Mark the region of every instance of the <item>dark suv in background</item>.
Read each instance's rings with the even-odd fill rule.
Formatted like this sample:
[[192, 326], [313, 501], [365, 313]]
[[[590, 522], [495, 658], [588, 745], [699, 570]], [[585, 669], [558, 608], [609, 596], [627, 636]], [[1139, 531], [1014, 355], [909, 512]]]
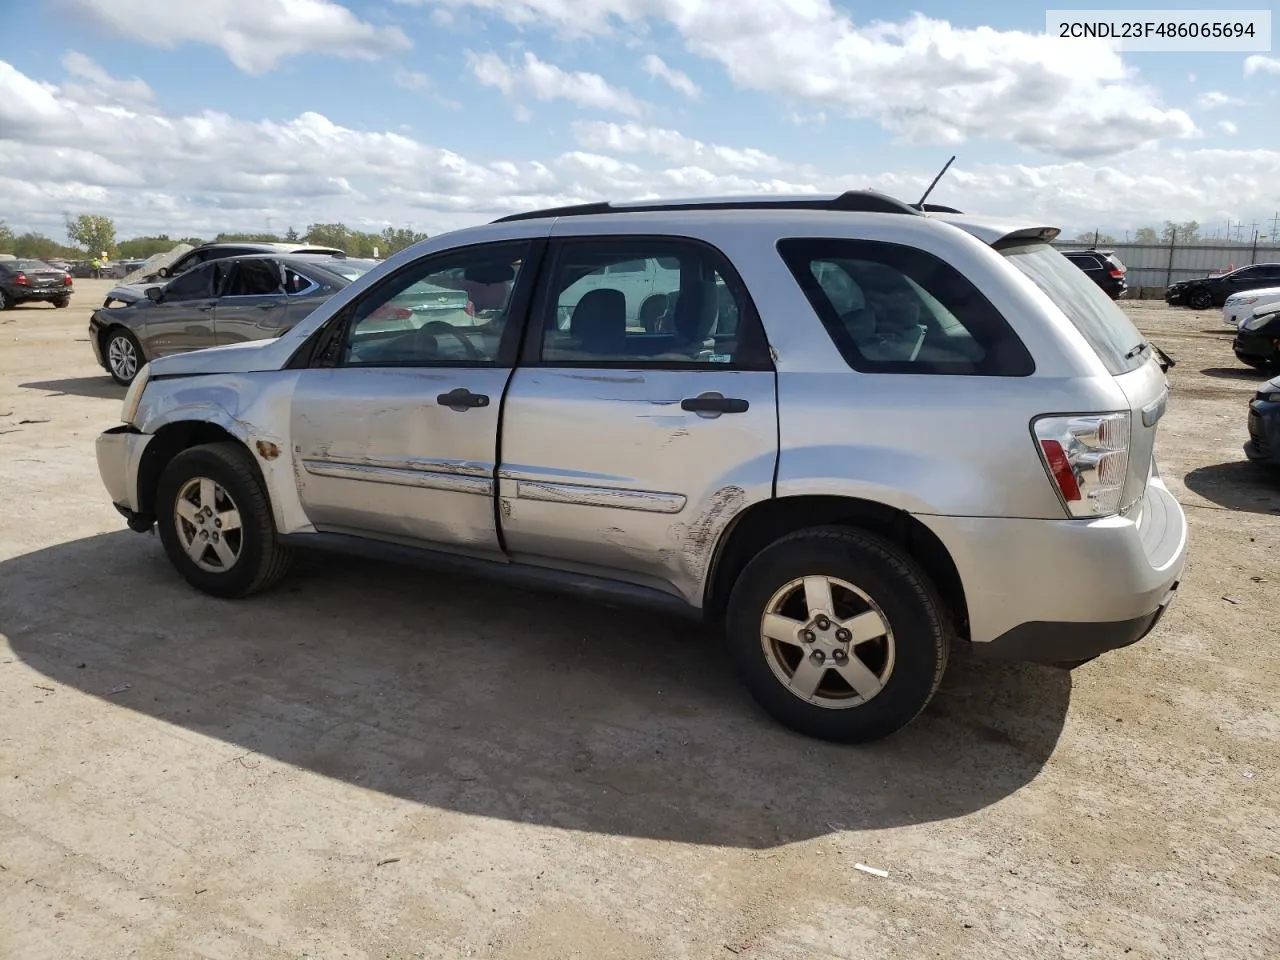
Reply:
[[1123, 298], [1127, 292], [1126, 267], [1113, 252], [1094, 250], [1077, 250], [1075, 251], [1063, 251], [1064, 256], [1088, 275], [1112, 300]]
[[1280, 286], [1280, 262], [1248, 265], [1220, 275], [1192, 279], [1175, 283], [1167, 289], [1164, 300], [1171, 305], [1186, 305], [1194, 309], [1206, 309], [1223, 306], [1227, 298], [1233, 294], [1250, 290], [1273, 286]]

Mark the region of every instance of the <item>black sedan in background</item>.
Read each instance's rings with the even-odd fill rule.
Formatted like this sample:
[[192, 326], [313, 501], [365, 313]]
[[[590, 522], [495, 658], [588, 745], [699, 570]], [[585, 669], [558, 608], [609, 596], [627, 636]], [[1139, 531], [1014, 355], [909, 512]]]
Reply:
[[1245, 446], [1246, 455], [1253, 461], [1280, 468], [1280, 376], [1262, 386], [1250, 404], [1248, 418], [1249, 441]]
[[25, 302], [48, 302], [59, 308], [68, 307], [73, 291], [73, 281], [69, 273], [39, 260], [21, 259], [0, 260], [0, 310], [7, 309]]
[[1127, 268], [1113, 252], [1096, 250], [1072, 250], [1063, 252], [1064, 256], [1083, 271], [1113, 300], [1121, 299], [1127, 292]]
[[1280, 371], [1280, 303], [1266, 304], [1258, 311], [1240, 321], [1237, 327], [1237, 334], [1233, 342], [1233, 351], [1240, 361], [1256, 369], [1271, 372]]
[[1229, 296], [1239, 292], [1271, 286], [1280, 286], [1280, 262], [1245, 266], [1221, 275], [1204, 277], [1175, 283], [1166, 289], [1165, 301], [1171, 305], [1186, 305], [1194, 309], [1206, 309], [1223, 306]]

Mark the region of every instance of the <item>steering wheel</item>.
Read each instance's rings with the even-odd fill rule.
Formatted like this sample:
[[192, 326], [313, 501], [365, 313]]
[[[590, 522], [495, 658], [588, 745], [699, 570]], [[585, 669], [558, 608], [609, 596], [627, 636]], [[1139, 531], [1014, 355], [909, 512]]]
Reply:
[[468, 338], [452, 325], [443, 321], [437, 320], [425, 323], [420, 329], [419, 333], [429, 333], [433, 335], [438, 332], [446, 333], [462, 344], [469, 360], [482, 361], [486, 359], [475, 347]]

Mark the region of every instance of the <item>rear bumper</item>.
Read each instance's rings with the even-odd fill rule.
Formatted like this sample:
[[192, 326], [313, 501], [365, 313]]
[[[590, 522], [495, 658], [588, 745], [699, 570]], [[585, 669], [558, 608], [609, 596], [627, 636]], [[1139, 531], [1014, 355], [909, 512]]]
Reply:
[[29, 288], [17, 287], [10, 289], [8, 295], [10, 300], [15, 303], [38, 301], [39, 302], [53, 302], [68, 298], [73, 294], [73, 287], [59, 286], [44, 288]]
[[[96, 440], [96, 454], [100, 476], [112, 503], [121, 514], [130, 519], [143, 520], [137, 489], [137, 479], [142, 456], [153, 437], [126, 424], [110, 429], [101, 434]], [[130, 526], [139, 530], [131, 521]]]
[[1127, 516], [1088, 520], [917, 517], [937, 534], [951, 554], [961, 578], [967, 606], [970, 638], [976, 651], [996, 657], [1051, 663], [1086, 659], [1139, 640], [1151, 630], [1169, 603], [1185, 566], [1188, 527], [1181, 507], [1156, 474], [1151, 477], [1143, 500]]

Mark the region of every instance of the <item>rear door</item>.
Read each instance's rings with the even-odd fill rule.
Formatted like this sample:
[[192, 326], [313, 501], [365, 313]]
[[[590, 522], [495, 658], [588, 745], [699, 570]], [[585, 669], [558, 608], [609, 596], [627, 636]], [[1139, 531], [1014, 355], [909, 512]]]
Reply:
[[228, 261], [228, 278], [214, 312], [215, 341], [219, 345], [277, 337], [291, 326], [281, 264], [276, 260], [266, 257]]
[[215, 346], [214, 315], [217, 295], [222, 286], [226, 270], [223, 262], [216, 261], [195, 268], [169, 282], [164, 288], [161, 302], [153, 304], [148, 308], [143, 326], [143, 353], [148, 358]]
[[[707, 564], [720, 532], [743, 506], [771, 496], [777, 453], [776, 380], [758, 318], [738, 276], [719, 251], [694, 241], [671, 237], [597, 238], [554, 241], [550, 268], [538, 299], [521, 363], [512, 379], [503, 409], [499, 479], [500, 516], [506, 549], [514, 560], [601, 575], [669, 592], [700, 605]], [[673, 333], [647, 334], [626, 284], [637, 274], [676, 304]], [[736, 326], [733, 335], [717, 337], [724, 285], [730, 292]]]

